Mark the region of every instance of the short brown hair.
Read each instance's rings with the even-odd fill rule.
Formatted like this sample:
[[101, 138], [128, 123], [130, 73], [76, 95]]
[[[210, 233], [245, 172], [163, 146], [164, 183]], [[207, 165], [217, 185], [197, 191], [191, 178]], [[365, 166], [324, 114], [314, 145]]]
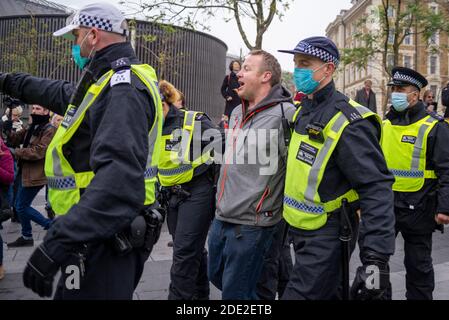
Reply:
[[263, 50], [254, 50], [249, 53], [249, 55], [259, 56], [263, 56], [263, 61], [262, 68], [261, 72], [267, 72], [265, 71], [271, 72], [272, 75], [270, 83], [272, 87], [273, 86], [280, 83], [281, 81], [281, 67], [277, 59], [271, 54]]

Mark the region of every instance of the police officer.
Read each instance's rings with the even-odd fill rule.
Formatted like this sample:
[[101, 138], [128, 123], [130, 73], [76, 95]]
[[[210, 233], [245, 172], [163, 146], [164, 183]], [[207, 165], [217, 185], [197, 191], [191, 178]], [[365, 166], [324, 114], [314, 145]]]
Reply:
[[[47, 151], [45, 171], [49, 181], [49, 198], [52, 208], [59, 216], [49, 230], [42, 244], [34, 252], [28, 262], [23, 275], [25, 286], [42, 296], [51, 296], [54, 276], [61, 268], [61, 276], [54, 299], [131, 299], [149, 253], [142, 245], [141, 236], [145, 229], [140, 215], [145, 207], [154, 203], [160, 137], [162, 129], [162, 109], [155, 72], [150, 66], [139, 62], [130, 44], [126, 42], [127, 26], [125, 18], [117, 8], [106, 3], [88, 4], [68, 18], [67, 26], [55, 32], [55, 36], [64, 36], [75, 41], [72, 52], [75, 63], [84, 71], [77, 86], [67, 82], [37, 78], [23, 73], [0, 74], [0, 90], [27, 103], [37, 103], [65, 117]], [[132, 238], [129, 231], [132, 223], [135, 230], [139, 237]]]
[[[163, 100], [164, 123], [158, 174], [159, 182], [163, 187], [163, 191], [168, 193], [168, 211], [167, 220], [170, 233], [173, 238], [173, 262], [170, 273], [169, 300], [209, 300], [209, 281], [207, 275], [207, 252], [204, 247], [209, 227], [214, 215], [215, 201], [214, 174], [215, 166], [212, 160], [211, 136], [217, 138], [212, 140], [220, 144], [221, 136], [208, 116], [201, 112], [189, 111], [175, 107], [174, 103], [180, 99], [179, 93], [173, 85], [166, 81], [161, 81], [159, 87]], [[208, 129], [210, 134], [208, 139], [203, 134]]]
[[[345, 226], [353, 228], [353, 239], [356, 235], [358, 220], [356, 212], [361, 209], [360, 234], [360, 255], [363, 266], [358, 267], [353, 289], [353, 297], [367, 299], [384, 298], [389, 286], [388, 265], [389, 257], [394, 251], [394, 223], [392, 183], [394, 178], [388, 171], [379, 143], [381, 132], [381, 120], [373, 112], [351, 100], [337, 90], [332, 77], [339, 62], [339, 52], [334, 43], [326, 37], [313, 37], [301, 40], [294, 49], [280, 51], [294, 54], [294, 78], [297, 89], [306, 94], [294, 118], [294, 128], [289, 148], [284, 196], [284, 218], [289, 224], [295, 250], [295, 264], [282, 299], [342, 299], [338, 289], [342, 284], [342, 244], [339, 240], [340, 228], [340, 219], [345, 218], [342, 212], [347, 212], [349, 221]], [[365, 286], [365, 279], [371, 274], [370, 270], [380, 270], [379, 287]]]
[[431, 299], [434, 288], [434, 274], [431, 255], [432, 247], [432, 234], [436, 227], [442, 228], [444, 224], [449, 223], [449, 144], [449, 126], [442, 117], [433, 112], [427, 112], [425, 104], [419, 100], [421, 89], [427, 86], [428, 82], [420, 73], [407, 68], [397, 67], [392, 70], [393, 80], [388, 84], [392, 90], [391, 100], [392, 107], [384, 119], [382, 146], [389, 170], [395, 175], [394, 192], [394, 206], [396, 217], [396, 233], [401, 232], [404, 239], [404, 262], [406, 270], [406, 299], [416, 300]]

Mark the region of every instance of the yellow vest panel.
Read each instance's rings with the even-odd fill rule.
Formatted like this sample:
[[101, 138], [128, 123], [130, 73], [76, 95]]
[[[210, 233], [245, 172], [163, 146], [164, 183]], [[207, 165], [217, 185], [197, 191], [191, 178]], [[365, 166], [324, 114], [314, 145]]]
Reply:
[[[212, 160], [210, 152], [203, 154], [201, 152], [197, 158], [190, 162], [190, 150], [195, 132], [195, 121], [196, 117], [199, 112], [179, 110], [184, 113], [183, 129], [177, 129], [168, 135], [163, 135], [160, 147], [160, 158], [158, 168], [158, 176], [160, 184], [165, 187], [183, 184], [192, 180], [195, 168]], [[196, 132], [196, 134], [201, 134], [200, 132]]]
[[[111, 70], [105, 74], [95, 83], [91, 85], [79, 107], [69, 105], [66, 112], [63, 122], [59, 127], [47, 150], [45, 165], [45, 172], [48, 179], [48, 197], [51, 205], [56, 214], [61, 215], [66, 214], [72, 206], [78, 203], [80, 199], [80, 189], [87, 188], [94, 177], [94, 172], [90, 171], [86, 172], [75, 172], [70, 164], [62, 152], [63, 146], [69, 142], [78, 129], [84, 118], [87, 111], [109, 82], [115, 71]], [[157, 85], [157, 78], [154, 69], [148, 65], [131, 65], [131, 70], [147, 87], [150, 91], [156, 108], [156, 117], [148, 136], [149, 151], [146, 168], [144, 173], [145, 193], [145, 198], [144, 205], [151, 205], [155, 200], [155, 184], [157, 180], [157, 165], [159, 161], [160, 145], [163, 119], [162, 106]]]
[[389, 169], [395, 177], [395, 182], [392, 190], [400, 192], [415, 192], [420, 190], [423, 186], [426, 179], [436, 179], [435, 171], [426, 170], [426, 161], [427, 141], [428, 135], [438, 120], [428, 116], [408, 126], [392, 125], [388, 119], [383, 122], [383, 132], [382, 147], [386, 160]]
[[[324, 143], [310, 139], [308, 135], [303, 135], [293, 132], [288, 154], [286, 178], [284, 196], [284, 208], [283, 215], [286, 221], [291, 225], [297, 228], [307, 230], [315, 230], [320, 228], [327, 223], [327, 214], [340, 208], [343, 199], [346, 198], [350, 202], [354, 202], [358, 200], [358, 195], [355, 190], [348, 190], [345, 194], [337, 195], [335, 199], [327, 202], [321, 201], [318, 191], [320, 185], [328, 162], [344, 130], [349, 123], [346, 117], [342, 112], [338, 112], [323, 129]], [[360, 114], [364, 118], [375, 117], [381, 126], [381, 119], [375, 114], [368, 109], [351, 100], [349, 102]], [[295, 121], [299, 113], [299, 109], [294, 117]]]

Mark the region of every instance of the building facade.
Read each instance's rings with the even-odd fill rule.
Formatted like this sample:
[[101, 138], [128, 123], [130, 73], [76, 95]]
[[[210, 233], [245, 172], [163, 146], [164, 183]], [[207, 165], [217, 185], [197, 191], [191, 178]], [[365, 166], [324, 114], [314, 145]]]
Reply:
[[[427, 42], [419, 31], [405, 37], [399, 48], [399, 66], [413, 68], [425, 76], [429, 83], [427, 89], [432, 90], [439, 104], [439, 111], [442, 111], [440, 100], [441, 89], [446, 85], [449, 79], [449, 53], [447, 48], [449, 43], [449, 36], [442, 32], [434, 34]], [[333, 22], [329, 24], [326, 30], [326, 35], [333, 40], [340, 49], [359, 47], [363, 45], [353, 36], [357, 33], [364, 32], [378, 32], [380, 25], [376, 18], [375, 12], [382, 4], [382, 0], [352, 0], [352, 7], [347, 10], [342, 10]], [[378, 113], [382, 115], [389, 101], [389, 94], [386, 85], [390, 79], [384, 70], [382, 62], [382, 54], [377, 54], [369, 58], [367, 66], [363, 68], [359, 68], [353, 63], [345, 65], [341, 64], [336, 77], [337, 88], [354, 99], [357, 91], [363, 87], [365, 80], [371, 80], [373, 84], [373, 90], [376, 94]], [[447, 1], [422, 0], [423, 4], [428, 6], [431, 11], [447, 13]], [[395, 11], [392, 7], [388, 14], [395, 15]], [[392, 55], [388, 55], [387, 60], [392, 62]], [[361, 19], [366, 19], [361, 27], [360, 23]]]

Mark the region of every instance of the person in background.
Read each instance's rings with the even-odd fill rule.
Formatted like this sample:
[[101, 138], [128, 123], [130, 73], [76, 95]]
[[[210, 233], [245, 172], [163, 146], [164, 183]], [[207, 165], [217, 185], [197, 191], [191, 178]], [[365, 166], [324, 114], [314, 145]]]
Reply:
[[446, 120], [447, 121], [449, 121], [449, 81], [446, 86], [443, 89], [441, 95], [441, 100], [442, 104], [445, 108], [444, 117]]
[[355, 99], [355, 101], [371, 110], [372, 112], [377, 113], [377, 109], [376, 96], [372, 89], [372, 81], [367, 79], [364, 83], [364, 87], [360, 90], [358, 90]]
[[[11, 132], [15, 132], [23, 130], [23, 122], [21, 119], [23, 112], [23, 107], [24, 103], [17, 99], [8, 97], [4, 99], [4, 103], [8, 106], [2, 119], [2, 127], [5, 126], [2, 131], [5, 135], [5, 144], [9, 147], [14, 147], [8, 140], [7, 135], [8, 131], [4, 129], [11, 127]], [[9, 186], [8, 195], [8, 202], [12, 205], [13, 209], [13, 215], [11, 219], [12, 222], [20, 222], [16, 211], [14, 205], [14, 200], [17, 194], [17, 188], [14, 182]], [[14, 173], [15, 171], [14, 180], [16, 179], [17, 173], [17, 164], [13, 156], [14, 164]]]
[[401, 67], [394, 67], [392, 71], [393, 79], [386, 85], [391, 87], [392, 109], [385, 115], [382, 138], [382, 147], [389, 171], [393, 173], [395, 181], [392, 187], [394, 194], [395, 227], [396, 235], [400, 232], [404, 241], [404, 263], [406, 271], [406, 299], [411, 300], [433, 300], [433, 291], [435, 287], [435, 281], [432, 257], [432, 245], [433, 231], [438, 230], [443, 231], [443, 224], [449, 224], [449, 126], [442, 117], [435, 113], [426, 111], [426, 104], [419, 100], [421, 89], [427, 86], [428, 82], [424, 76], [412, 69]]
[[[179, 91], [170, 83], [164, 80], [159, 83], [159, 88], [163, 102], [164, 121], [158, 171], [158, 177], [164, 193], [168, 196], [168, 206], [167, 223], [169, 231], [173, 239], [173, 262], [170, 273], [169, 300], [208, 300], [210, 291], [207, 273], [207, 252], [204, 247], [209, 227], [214, 215], [214, 183], [215, 165], [212, 160], [210, 151], [203, 151], [210, 144], [202, 138], [204, 131], [216, 127], [204, 112], [188, 111], [175, 107], [174, 103], [180, 100]], [[196, 152], [195, 144], [202, 147]]]
[[[4, 192], [4, 195], [2, 195], [2, 201], [8, 197], [6, 195], [8, 187], [13, 183], [14, 177], [14, 169], [13, 158], [8, 148], [0, 136], [0, 184], [1, 188], [0, 192]], [[0, 233], [0, 281], [4, 278], [5, 274], [5, 270], [3, 266], [3, 240]], [[4, 207], [3, 202], [1, 206], [2, 212]], [[0, 222], [0, 229], [2, 229], [1, 223], [2, 223], [3, 218]]]
[[424, 103], [428, 112], [437, 112], [437, 102], [433, 100], [435, 100], [434, 93], [431, 91], [433, 90], [425, 90], [423, 94], [423, 98], [422, 100]]
[[224, 97], [226, 101], [224, 114], [221, 120], [227, 121], [235, 107], [241, 104], [241, 100], [237, 93], [237, 89], [240, 86], [238, 81], [237, 74], [241, 70], [241, 65], [239, 61], [235, 60], [230, 63], [229, 67], [230, 73], [225, 76], [221, 89], [221, 93], [223, 97]]
[[12, 111], [9, 107], [5, 111], [4, 117], [3, 115], [2, 120], [4, 122], [9, 120], [9, 115], [11, 115], [12, 127], [12, 131], [17, 132], [15, 131], [19, 131], [23, 129], [23, 121], [20, 119], [23, 113], [23, 108], [21, 105], [17, 105], [12, 107]]
[[13, 247], [34, 246], [31, 223], [32, 220], [40, 225], [47, 230], [51, 224], [51, 219], [46, 218], [38, 211], [31, 206], [34, 199], [43, 186], [47, 185], [47, 180], [44, 171], [44, 166], [46, 151], [55, 133], [55, 129], [49, 122], [50, 118], [49, 114], [49, 110], [39, 105], [32, 105], [31, 118], [28, 129], [17, 132], [9, 132], [8, 137], [11, 143], [17, 147], [13, 152], [18, 164], [19, 170], [17, 174], [17, 196], [15, 200], [15, 207], [20, 219], [22, 227], [22, 235], [15, 241], [8, 243], [8, 247]]

